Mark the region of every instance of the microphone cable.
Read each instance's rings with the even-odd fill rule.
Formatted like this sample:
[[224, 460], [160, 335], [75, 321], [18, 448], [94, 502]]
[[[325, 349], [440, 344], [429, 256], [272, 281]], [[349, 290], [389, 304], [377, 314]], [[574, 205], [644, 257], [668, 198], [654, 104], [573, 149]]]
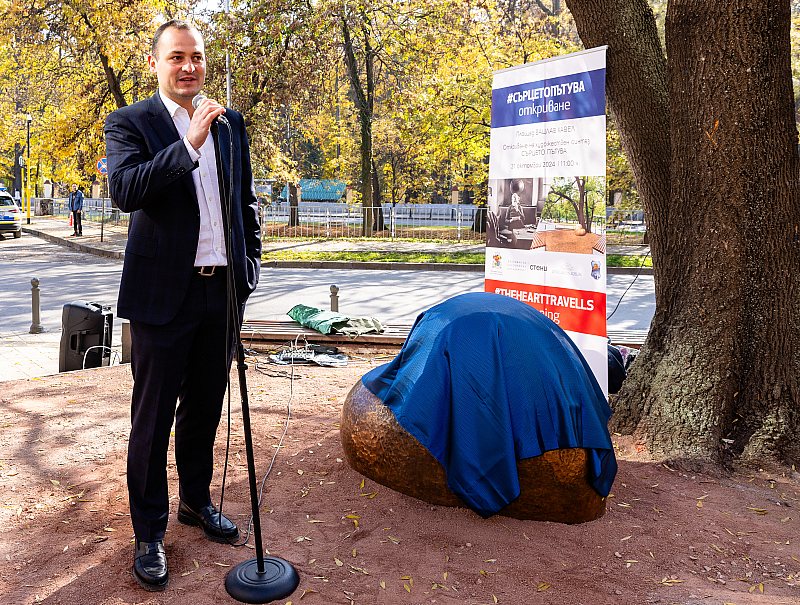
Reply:
[[[221, 191], [221, 203], [228, 269], [226, 273], [226, 333], [225, 340], [226, 346], [230, 343], [231, 349], [227, 349], [226, 354], [230, 356], [230, 350], [233, 349], [233, 358], [237, 357], [237, 348], [241, 347], [240, 338], [241, 329], [240, 306], [236, 292], [233, 267], [232, 225], [233, 209], [234, 171], [233, 160], [232, 130], [228, 119], [221, 122], [227, 127], [230, 146], [230, 160], [229, 181], [227, 191]], [[219, 509], [220, 520], [223, 513], [224, 498], [228, 464], [230, 456], [232, 409], [230, 375], [231, 368], [226, 355], [227, 387], [227, 437]], [[257, 510], [260, 510], [264, 486], [271, 472], [289, 426], [291, 415], [291, 404], [293, 397], [294, 373], [294, 362], [291, 363], [290, 394], [287, 404], [287, 413], [285, 426], [269, 466], [262, 480], [257, 501]], [[219, 182], [224, 185], [219, 144], [218, 127], [215, 123], [212, 127], [211, 133], [214, 138]], [[235, 547], [241, 547], [249, 542], [254, 517], [251, 513], [244, 539], [239, 542], [232, 542], [224, 533], [222, 534], [228, 544]], [[237, 364], [244, 364], [244, 351], [242, 347], [242, 360], [237, 359]], [[239, 395], [246, 397], [246, 393]]]
[[[233, 278], [233, 260], [231, 236], [231, 214], [233, 206], [233, 157], [232, 130], [230, 124], [226, 119], [223, 123], [227, 128], [230, 151], [229, 182], [225, 188], [224, 175], [222, 167], [218, 121], [215, 120], [211, 127], [210, 132], [214, 143], [218, 185], [220, 189], [220, 207], [222, 214], [223, 230], [225, 245], [227, 265], [226, 270], [226, 310], [225, 355], [224, 361], [225, 365], [227, 390], [227, 438], [221, 490], [218, 521], [220, 525], [223, 514], [224, 497], [231, 438], [231, 386], [230, 379], [231, 363], [235, 355], [235, 348], [236, 344], [232, 336], [232, 328], [238, 325], [239, 305]], [[237, 547], [243, 546], [249, 541], [250, 529], [248, 525], [247, 535], [241, 543], [232, 542], [225, 534], [221, 532], [222, 536], [229, 545]]]

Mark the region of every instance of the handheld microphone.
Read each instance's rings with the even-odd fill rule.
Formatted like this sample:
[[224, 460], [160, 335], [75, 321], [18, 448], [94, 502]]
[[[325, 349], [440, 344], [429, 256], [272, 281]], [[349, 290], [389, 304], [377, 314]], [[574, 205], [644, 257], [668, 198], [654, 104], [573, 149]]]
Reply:
[[[196, 110], [202, 103], [208, 99], [205, 95], [199, 94], [192, 99], [192, 105]], [[230, 126], [229, 122], [224, 115], [220, 115], [214, 120]]]

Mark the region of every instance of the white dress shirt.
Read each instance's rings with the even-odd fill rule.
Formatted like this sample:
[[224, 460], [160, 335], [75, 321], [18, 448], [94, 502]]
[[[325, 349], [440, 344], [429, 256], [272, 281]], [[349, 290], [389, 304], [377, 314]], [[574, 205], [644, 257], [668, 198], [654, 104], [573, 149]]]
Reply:
[[198, 201], [200, 217], [200, 227], [197, 251], [194, 266], [223, 266], [227, 265], [220, 196], [213, 138], [209, 135], [199, 150], [195, 150], [185, 137], [190, 125], [190, 118], [186, 109], [179, 105], [159, 91], [160, 96], [176, 127], [192, 160], [199, 163], [199, 167], [191, 172]]

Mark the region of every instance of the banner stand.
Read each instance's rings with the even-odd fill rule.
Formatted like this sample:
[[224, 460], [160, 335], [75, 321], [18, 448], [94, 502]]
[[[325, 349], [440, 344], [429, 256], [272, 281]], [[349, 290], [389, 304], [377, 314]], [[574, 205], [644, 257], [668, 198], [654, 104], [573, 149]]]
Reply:
[[565, 330], [580, 349], [606, 394], [607, 386], [605, 193], [606, 189], [606, 131], [605, 92], [606, 46], [497, 71], [493, 79], [486, 246], [486, 291], [514, 297], [536, 308]]

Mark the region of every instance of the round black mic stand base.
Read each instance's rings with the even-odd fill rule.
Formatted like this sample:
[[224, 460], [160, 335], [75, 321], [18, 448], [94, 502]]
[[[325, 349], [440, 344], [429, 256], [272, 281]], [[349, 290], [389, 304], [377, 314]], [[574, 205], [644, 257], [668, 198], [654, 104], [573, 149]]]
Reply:
[[293, 566], [280, 558], [266, 557], [263, 561], [264, 573], [258, 573], [258, 558], [246, 560], [232, 568], [227, 575], [225, 582], [227, 592], [234, 599], [240, 602], [255, 604], [268, 603], [285, 597], [293, 593], [299, 584], [299, 577]]

